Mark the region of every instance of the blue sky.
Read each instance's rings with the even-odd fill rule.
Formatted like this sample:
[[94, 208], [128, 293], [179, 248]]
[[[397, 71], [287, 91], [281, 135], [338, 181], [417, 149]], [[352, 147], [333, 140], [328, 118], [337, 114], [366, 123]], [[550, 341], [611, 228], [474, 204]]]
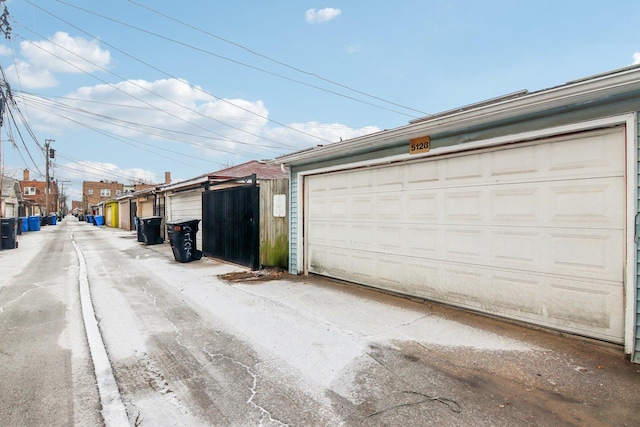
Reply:
[[640, 1], [465, 1], [461, 0], [333, 1], [221, 1], [113, 0], [105, 3], [76, 0], [11, 0], [3, 2], [10, 12], [11, 40], [0, 39], [0, 62], [17, 103], [6, 113], [1, 135], [3, 174], [21, 179], [23, 169], [30, 168], [32, 178], [44, 179], [44, 139], [55, 139], [54, 177], [66, 183], [71, 198], [79, 200], [82, 180], [163, 181], [165, 171], [170, 171], [175, 182], [253, 159], [267, 159], [318, 144], [325, 144], [407, 124], [412, 119], [524, 89], [537, 90], [640, 62]]

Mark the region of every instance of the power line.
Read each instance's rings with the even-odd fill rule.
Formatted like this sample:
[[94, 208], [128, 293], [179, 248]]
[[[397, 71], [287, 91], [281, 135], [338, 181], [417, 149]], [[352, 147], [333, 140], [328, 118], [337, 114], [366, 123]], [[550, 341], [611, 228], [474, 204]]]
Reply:
[[[219, 133], [189, 121], [177, 115], [157, 107], [150, 103], [132, 94], [127, 92], [123, 89], [100, 78], [94, 75], [64, 59], [50, 52], [18, 34], [24, 41], [40, 49], [48, 54], [89, 75], [108, 86], [156, 110], [172, 117], [180, 121], [210, 133], [220, 136], [223, 140], [249, 146], [260, 146], [244, 141], [239, 141], [235, 139], [229, 138]], [[197, 111], [182, 105], [168, 98], [158, 94], [136, 83], [106, 69], [98, 66], [99, 68], [148, 93], [178, 106], [184, 109], [195, 113], [201, 117], [211, 119], [211, 118]], [[57, 46], [71, 54], [88, 62], [95, 66], [96, 65], [63, 47], [54, 43]], [[257, 135], [253, 135], [259, 138], [278, 143], [278, 142]], [[39, 37], [44, 37], [33, 30], [31, 31]]]
[[167, 14], [161, 12], [148, 6], [143, 5], [132, 0], [127, 0], [131, 3], [137, 6], [148, 10], [165, 18], [224, 42], [244, 50], [254, 55], [268, 60], [303, 74], [308, 75], [364, 96], [377, 100], [424, 115], [428, 115], [428, 113], [409, 107], [372, 95], [318, 75], [317, 73], [307, 71], [261, 53], [236, 42], [227, 39], [187, 23]]
[[[270, 75], [302, 85], [361, 103], [409, 117], [414, 118], [420, 117], [405, 113], [378, 105], [321, 87], [317, 86], [251, 65], [212, 52], [171, 38], [155, 32], [112, 18], [106, 16], [65, 2], [60, 0], [56, 0], [57, 2], [107, 20], [162, 39], [224, 60]], [[268, 118], [267, 119], [282, 126], [288, 127], [286, 125]], [[55, 17], [72, 26], [73, 25], [52, 14]], [[140, 60], [132, 56], [132, 59], [140, 61]], [[31, 4], [31, 0], [24, 0]], [[416, 110], [423, 115], [427, 114]], [[124, 55], [130, 56], [125, 53], [121, 51]], [[401, 108], [409, 109], [407, 106]], [[115, 50], [120, 50], [114, 47]]]
[[[189, 136], [200, 138], [205, 138], [209, 140], [229, 141], [225, 139], [214, 138], [198, 134], [168, 129], [155, 126], [147, 125], [97, 113], [78, 107], [68, 104], [51, 101], [46, 97], [41, 96], [33, 98], [31, 102], [39, 103], [46, 106], [45, 100], [53, 104], [56, 109], [61, 108], [65, 109], [69, 111], [83, 114], [98, 121], [105, 122], [116, 122], [120, 124], [119, 127], [133, 130], [137, 132], [144, 133], [157, 137], [166, 138], [165, 135], [153, 131], [160, 131], [169, 134], [173, 134]], [[261, 144], [252, 146], [255, 148], [270, 148], [275, 149], [279, 147]], [[211, 147], [196, 143], [192, 141], [183, 140], [182, 141], [209, 149], [217, 147]], [[78, 102], [85, 102], [81, 99], [74, 99]], [[151, 129], [152, 131], [146, 131], [141, 129]], [[229, 151], [231, 154], [236, 152]], [[54, 114], [58, 111], [54, 110]]]
[[[78, 125], [126, 143], [122, 139], [117, 137], [112, 133], [97, 129], [85, 123], [61, 114], [59, 110], [65, 110], [73, 113], [80, 114], [92, 120], [111, 125], [114, 123], [120, 123], [119, 128], [126, 129], [156, 137], [167, 139], [167, 135], [145, 129], [159, 130], [168, 134], [174, 133], [179, 134], [188, 135], [200, 138], [206, 138], [208, 142], [212, 138], [199, 135], [183, 133], [157, 127], [145, 125], [103, 115], [96, 114], [79, 108], [57, 103], [57, 107], [52, 109], [48, 108], [46, 103], [36, 100], [32, 100], [33, 107], [45, 112], [58, 116], [66, 120]], [[246, 152], [223, 147], [213, 146], [179, 137], [172, 137], [171, 142], [179, 142], [206, 149], [241, 155], [248, 158], [253, 158], [256, 151]], [[162, 150], [201, 160], [200, 158], [177, 152], [127, 138], [128, 140]], [[271, 148], [267, 146], [260, 146], [259, 148]], [[41, 100], [46, 100], [46, 98], [41, 98]]]
[[[228, 100], [213, 94], [199, 87], [190, 84], [179, 78], [144, 61], [89, 33], [73, 24], [42, 8], [34, 4], [29, 0], [24, 0], [28, 3], [33, 5], [39, 9], [53, 17], [82, 32], [92, 38], [138, 62], [173, 79], [186, 85], [192, 89], [201, 92], [236, 108], [256, 116], [294, 131], [324, 142], [332, 142], [317, 136], [289, 126], [283, 123], [274, 120], [266, 116], [263, 116], [251, 110], [238, 105]], [[146, 32], [146, 30], [136, 27], [130, 25], [76, 6], [62, 2], [63, 4], [120, 24], [133, 28], [139, 31]], [[243, 129], [235, 127], [210, 116], [206, 116], [194, 110], [191, 110], [198, 114], [232, 128], [251, 135], [277, 143], [277, 142], [249, 132]], [[148, 32], [148, 33], [161, 38], [216, 56], [220, 56], [210, 52], [170, 39], [156, 33]], [[189, 107], [182, 106], [184, 109]]]

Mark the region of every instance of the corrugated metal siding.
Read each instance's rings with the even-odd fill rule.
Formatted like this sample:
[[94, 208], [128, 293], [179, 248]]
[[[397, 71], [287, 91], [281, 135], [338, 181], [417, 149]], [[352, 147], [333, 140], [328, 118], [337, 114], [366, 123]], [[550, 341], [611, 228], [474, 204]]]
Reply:
[[290, 209], [289, 218], [290, 229], [289, 246], [289, 270], [291, 274], [299, 274], [297, 261], [298, 259], [298, 206], [300, 202], [298, 196], [298, 176], [292, 172], [290, 183], [290, 201], [289, 205]]
[[[634, 353], [632, 359], [634, 363], [640, 363], [640, 250], [637, 248], [638, 254], [637, 261], [635, 262], [639, 263], [638, 268], [638, 274], [636, 278], [636, 317], [635, 340]], [[640, 150], [640, 119], [637, 126], [638, 144], [636, 149]], [[640, 199], [638, 202], [637, 209], [638, 213], [640, 213]], [[640, 174], [637, 180], [639, 187], [640, 185]], [[640, 173], [640, 163], [638, 166], [639, 175]], [[640, 151], [638, 154], [638, 159], [640, 159]], [[638, 193], [640, 198], [640, 187]], [[640, 113], [636, 116], [640, 118]]]

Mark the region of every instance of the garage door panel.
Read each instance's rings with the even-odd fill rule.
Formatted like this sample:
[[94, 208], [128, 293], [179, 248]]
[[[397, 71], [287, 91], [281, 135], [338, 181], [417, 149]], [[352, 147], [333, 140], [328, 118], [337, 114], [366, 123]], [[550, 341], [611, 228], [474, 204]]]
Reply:
[[537, 146], [530, 146], [517, 149], [494, 151], [489, 155], [490, 163], [491, 176], [496, 177], [506, 175], [530, 175], [540, 172], [539, 167], [539, 162], [537, 157], [538, 153]]
[[374, 279], [374, 273], [376, 273], [376, 254], [356, 252], [357, 253], [351, 252], [349, 256], [351, 271], [355, 280], [359, 282], [363, 281], [367, 282], [375, 280], [378, 281], [378, 278]]
[[624, 192], [620, 191], [619, 178], [604, 178], [596, 180], [585, 180], [588, 182], [572, 181], [568, 182], [563, 185], [551, 185], [548, 192], [550, 212], [550, 225], [604, 227], [614, 227], [623, 221], [624, 209], [619, 208], [625, 204]]
[[[351, 232], [349, 232], [345, 229], [343, 233], [347, 240], [346, 248], [350, 248], [359, 249], [363, 251], [370, 251], [374, 246], [375, 236], [376, 230], [379, 228], [372, 225], [360, 225], [356, 224], [351, 226]], [[349, 235], [350, 237], [350, 243], [349, 240]]]
[[439, 235], [442, 234], [438, 228], [425, 226], [413, 226], [407, 231], [407, 235], [405, 240], [407, 249], [406, 253], [411, 256], [423, 258], [437, 259], [439, 249], [443, 247], [439, 242]]
[[559, 273], [589, 279], [597, 279], [621, 282], [623, 278], [623, 253], [620, 249], [624, 241], [623, 232], [611, 232], [604, 230], [583, 230], [583, 233], [554, 233], [549, 236], [551, 240], [550, 247], [552, 256], [550, 270]]
[[406, 210], [404, 211], [406, 216], [405, 221], [413, 223], [427, 221], [433, 222], [438, 220], [441, 209], [439, 207], [440, 198], [438, 192], [428, 192], [424, 193], [416, 192], [406, 192]]
[[443, 175], [444, 180], [453, 180], [459, 183], [461, 180], [468, 181], [476, 181], [476, 179], [483, 176], [483, 158], [475, 155], [465, 155], [461, 156], [448, 158], [444, 160]]
[[619, 132], [604, 132], [587, 137], [577, 137], [564, 141], [545, 145], [549, 150], [550, 166], [549, 171], [566, 172], [571, 171], [574, 176], [577, 172], [583, 176], [600, 176], [604, 173], [624, 174], [624, 151], [610, 148], [620, 144]]
[[428, 188], [440, 180], [440, 162], [429, 162], [427, 163], [412, 163], [407, 165], [405, 175], [406, 185], [405, 189], [408, 190]]
[[375, 205], [376, 217], [382, 221], [394, 221], [399, 222], [403, 220], [404, 206], [403, 197], [402, 193], [396, 193], [388, 194], [384, 193], [377, 196]]
[[[624, 129], [609, 129], [521, 145], [511, 145], [486, 151], [307, 177], [307, 246], [309, 271], [555, 328], [617, 342], [623, 341], [623, 282], [625, 235]], [[339, 215], [333, 215], [336, 202], [340, 205]]]
[[529, 184], [523, 185], [512, 185], [504, 188], [494, 189], [490, 189], [490, 208], [491, 216], [490, 220], [492, 223], [520, 225], [525, 224], [538, 223], [544, 212], [539, 209], [543, 206], [541, 198], [543, 193], [539, 186], [533, 186]]
[[529, 230], [519, 231], [505, 231], [497, 230], [492, 233], [493, 243], [491, 247], [492, 261], [492, 265], [517, 266], [525, 270], [537, 269], [540, 251], [543, 246], [541, 242], [540, 234]]
[[446, 230], [445, 245], [445, 250], [443, 254], [443, 259], [456, 259], [463, 263], [479, 263], [484, 252], [483, 237], [485, 237], [482, 230], [474, 229], [455, 228]]
[[358, 218], [364, 221], [372, 219], [374, 216], [374, 210], [375, 204], [372, 195], [357, 195], [352, 198], [350, 207], [350, 211], [353, 217]]
[[401, 253], [404, 251], [405, 239], [404, 235], [405, 231], [401, 224], [391, 224], [377, 227], [377, 239], [376, 246], [380, 247], [385, 253]]
[[332, 219], [337, 220], [344, 220], [348, 218], [348, 201], [346, 197], [342, 196], [343, 197], [336, 197], [329, 201], [329, 211]]
[[445, 200], [444, 207], [445, 221], [458, 223], [461, 222], [482, 222], [486, 211], [483, 207], [484, 192], [484, 188], [479, 188], [465, 191], [456, 190], [444, 193]]
[[[557, 279], [550, 285], [549, 302], [546, 315], [550, 319], [558, 319], [564, 323], [564, 329], [574, 329], [586, 335], [592, 335], [598, 338], [607, 339], [614, 338], [614, 341], [622, 341], [624, 326], [623, 317], [615, 315], [623, 309], [623, 296], [622, 289], [616, 285], [607, 286], [597, 283], [588, 283]], [[596, 332], [591, 334], [590, 331]]]

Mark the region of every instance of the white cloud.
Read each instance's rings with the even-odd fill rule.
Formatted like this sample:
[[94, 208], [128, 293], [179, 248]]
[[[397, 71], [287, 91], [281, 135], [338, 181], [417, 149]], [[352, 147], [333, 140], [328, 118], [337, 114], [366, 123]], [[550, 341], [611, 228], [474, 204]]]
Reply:
[[640, 64], [640, 52], [635, 52], [633, 55], [633, 65], [635, 65]]
[[318, 10], [314, 9], [307, 10], [305, 15], [306, 19], [306, 22], [310, 24], [328, 22], [334, 19], [341, 14], [341, 10], [333, 8], [326, 8]]
[[[155, 165], [161, 164], [164, 170], [172, 170], [186, 178], [219, 169], [224, 164], [238, 164], [250, 159], [267, 159], [319, 144], [328, 144], [379, 131], [376, 126], [354, 128], [338, 123], [329, 124], [312, 121], [281, 126], [268, 121], [269, 111], [262, 101], [241, 99], [218, 99], [179, 79], [165, 79], [156, 81], [136, 80], [122, 81], [113, 85], [102, 84], [80, 88], [62, 98], [51, 100], [21, 93], [16, 94], [28, 109], [32, 127], [40, 133], [57, 139], [61, 160], [70, 155], [69, 163], [58, 163], [60, 176], [72, 180], [71, 193], [81, 187], [81, 180], [116, 180], [127, 183], [123, 176], [154, 182], [159, 182], [149, 170], [155, 170]], [[93, 158], [87, 140], [99, 147], [100, 162], [76, 161]], [[127, 154], [126, 159], [119, 157], [126, 153], [135, 153], [139, 161]], [[141, 169], [126, 169], [118, 164], [139, 167]], [[190, 169], [179, 169], [185, 162], [190, 165]], [[183, 153], [190, 156], [186, 158], [176, 154]], [[110, 139], [107, 134], [115, 135], [115, 139]]]
[[47, 69], [36, 67], [29, 63], [18, 60], [7, 68], [7, 76], [10, 82], [15, 87], [19, 87], [25, 89], [37, 89], [57, 86], [58, 82], [52, 74]]
[[48, 40], [32, 41], [24, 41], [20, 43], [21, 53], [32, 66], [39, 69], [44, 69], [50, 72], [77, 73], [86, 72], [90, 73], [109, 66], [111, 62], [110, 51], [101, 49], [98, 40], [88, 40], [81, 37], [71, 37], [67, 32], [56, 32], [54, 36]]
[[[96, 124], [97, 127], [110, 126], [111, 130], [121, 135], [140, 137], [149, 137], [149, 131], [158, 139], [164, 137], [170, 139], [187, 138], [197, 143], [227, 138], [244, 140], [256, 138], [247, 133], [258, 133], [267, 120], [258, 116], [266, 117], [269, 113], [262, 102], [236, 99], [218, 99], [183, 80], [173, 79], [163, 79], [150, 82], [143, 80], [130, 80], [111, 85], [102, 84], [95, 86], [81, 88], [68, 96], [82, 100], [73, 102], [74, 106], [89, 110], [93, 113], [133, 123]], [[188, 132], [190, 136], [172, 134], [161, 129], [169, 129], [179, 132]], [[137, 127], [137, 123], [147, 125]]]
[[0, 43], [0, 55], [5, 56], [11, 56], [12, 52], [10, 48], [4, 45], [1, 45]]
[[152, 172], [137, 168], [124, 169], [112, 163], [97, 162], [84, 160], [84, 161], [71, 162], [63, 164], [65, 177], [72, 180], [99, 181], [116, 181], [127, 184], [134, 182], [140, 182], [157, 183], [157, 176]]
[[[56, 169], [61, 173], [68, 182], [66, 192], [71, 200], [82, 200], [82, 181], [116, 181], [123, 184], [131, 184], [139, 182], [152, 183], [159, 183], [157, 176], [153, 172], [138, 168], [122, 168], [113, 163], [105, 162], [97, 162], [85, 160], [59, 164]], [[70, 207], [71, 203], [69, 200], [68, 204]]]
[[[271, 139], [275, 139], [292, 146], [296, 149], [302, 149], [320, 144], [325, 145], [381, 131], [375, 126], [367, 126], [360, 128], [351, 128], [343, 124], [336, 123], [332, 124], [322, 124], [315, 121], [289, 124], [289, 128], [280, 127], [265, 130], [265, 135]], [[287, 152], [294, 151], [289, 149]]]
[[[199, 158], [212, 160], [231, 153], [240, 153], [247, 156], [254, 154], [259, 157], [268, 158], [271, 143], [260, 140], [261, 132], [268, 122], [269, 111], [261, 101], [252, 101], [241, 99], [218, 99], [190, 85], [185, 80], [171, 79], [153, 81], [139, 80], [127, 80], [111, 85], [103, 84], [80, 88], [55, 102], [65, 104], [64, 108], [58, 104], [52, 104], [44, 111], [40, 111], [43, 101], [33, 100], [39, 109], [33, 109], [32, 118], [37, 118], [37, 128], [52, 134], [57, 134], [81, 130], [83, 126], [118, 136], [154, 144], [179, 151], [195, 149]], [[60, 116], [69, 116], [68, 120]]]
[[346, 53], [350, 55], [355, 53], [356, 51], [360, 49], [361, 46], [359, 45], [352, 45], [347, 48]]

